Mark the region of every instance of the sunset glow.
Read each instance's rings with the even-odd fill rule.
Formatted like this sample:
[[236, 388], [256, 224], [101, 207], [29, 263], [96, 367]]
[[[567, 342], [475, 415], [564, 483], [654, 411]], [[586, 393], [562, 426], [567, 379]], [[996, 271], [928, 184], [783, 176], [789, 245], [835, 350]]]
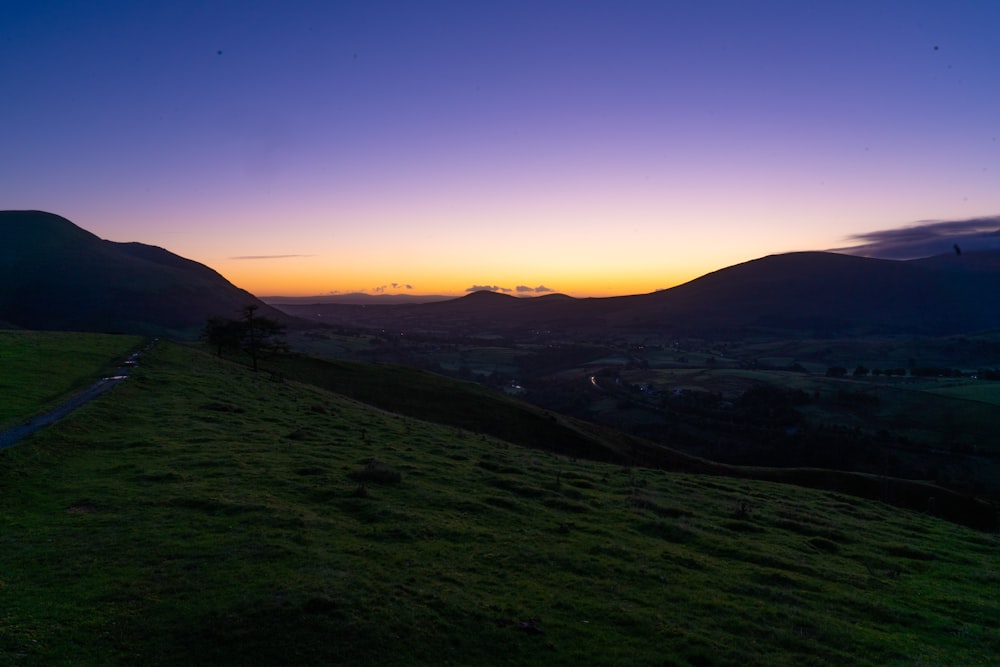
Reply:
[[583, 297], [643, 293], [669, 287], [719, 268], [773, 253], [843, 247], [851, 236], [934, 220], [957, 220], [1000, 214], [1000, 41], [995, 37], [1000, 5], [986, 3], [892, 2], [888, 3], [710, 2], [695, 5], [657, 2], [535, 3], [271, 3], [141, 5], [58, 2], [1, 8], [0, 69], [8, 91], [0, 166], [0, 209], [43, 209], [63, 216], [105, 239], [153, 244], [208, 265], [257, 296], [356, 293], [458, 294], [485, 285], [525, 296], [555, 291]]

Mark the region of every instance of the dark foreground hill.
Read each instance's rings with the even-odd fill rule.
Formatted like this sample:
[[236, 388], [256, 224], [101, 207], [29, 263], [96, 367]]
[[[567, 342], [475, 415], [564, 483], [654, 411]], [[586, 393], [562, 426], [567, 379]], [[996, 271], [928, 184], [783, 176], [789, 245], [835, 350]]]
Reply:
[[39, 211], [0, 211], [0, 325], [41, 330], [109, 331], [182, 337], [194, 337], [210, 316], [235, 317], [243, 306], [258, 305], [260, 314], [288, 321], [287, 317], [232, 284], [214, 270], [156, 247], [139, 243], [117, 243], [101, 239], [61, 217]]
[[887, 334], [936, 335], [956, 334], [1000, 327], [1000, 253], [970, 253], [909, 261], [884, 260], [821, 252], [803, 252], [770, 256], [719, 270], [680, 286], [650, 294], [608, 298], [576, 299], [559, 294], [527, 299], [492, 293], [477, 293], [450, 301], [415, 305], [369, 306], [329, 304], [281, 304], [283, 311], [332, 323], [454, 334], [485, 332], [519, 336], [538, 331], [578, 335], [646, 333], [711, 336], [769, 335], [788, 337], [818, 337]]
[[0, 455], [0, 663], [34, 665], [729, 665], [992, 665], [1000, 648], [997, 538], [932, 517], [837, 493], [763, 482], [593, 462], [527, 448], [490, 434], [392, 413], [301, 382], [280, 383], [184, 346], [163, 342], [146, 354], [133, 377], [97, 402]]

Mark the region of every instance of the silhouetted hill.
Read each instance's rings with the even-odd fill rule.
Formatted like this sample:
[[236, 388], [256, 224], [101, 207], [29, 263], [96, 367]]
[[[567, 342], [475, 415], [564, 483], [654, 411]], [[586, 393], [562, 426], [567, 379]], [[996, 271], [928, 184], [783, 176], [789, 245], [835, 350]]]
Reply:
[[962, 272], [974, 271], [979, 272], [995, 272], [1000, 271], [1000, 251], [981, 251], [979, 252], [966, 252], [959, 255], [952, 253], [908, 261], [908, 263], [925, 268]]
[[324, 322], [463, 334], [486, 333], [520, 335], [539, 330], [571, 335], [647, 332], [718, 336], [751, 335], [831, 336], [896, 333], [938, 335], [968, 332], [1000, 327], [1000, 253], [970, 253], [907, 261], [884, 260], [824, 252], [801, 252], [769, 256], [716, 271], [674, 288], [649, 294], [608, 298], [573, 299], [560, 294], [523, 299], [487, 291], [433, 304], [357, 307], [322, 304], [281, 307], [289, 313], [321, 317]]
[[717, 271], [668, 291], [638, 297], [644, 312], [638, 321], [656, 326], [671, 325], [681, 330], [701, 331], [722, 330], [730, 332], [793, 333], [797, 335], [841, 335], [895, 333], [939, 335], [972, 331], [1000, 326], [999, 298], [1000, 270], [960, 271], [949, 261], [893, 261], [819, 252], [803, 252], [770, 256]]
[[103, 240], [57, 215], [36, 211], [0, 211], [0, 322], [22, 328], [46, 330], [114, 331], [194, 338], [210, 316], [237, 317], [239, 309], [250, 304], [258, 305], [260, 314], [288, 321], [288, 317], [225, 280], [220, 274], [201, 264], [175, 255], [161, 248], [137, 243], [119, 243]]
[[343, 294], [331, 294], [315, 296], [296, 297], [284, 296], [262, 296], [258, 298], [271, 305], [297, 305], [321, 303], [325, 304], [383, 305], [392, 305], [405, 304], [410, 305], [448, 300], [453, 300], [455, 296], [433, 295], [387, 294], [371, 294], [359, 292], [354, 292]]
[[[472, 294], [461, 297], [440, 295], [400, 294], [372, 294], [360, 292], [320, 295], [316, 296], [262, 296], [258, 297], [264, 302], [274, 306], [326, 304], [361, 305], [413, 305], [444, 301], [453, 301], [457, 299], [465, 299]], [[570, 300], [574, 298], [558, 292], [532, 298], [554, 301], [563, 300]]]

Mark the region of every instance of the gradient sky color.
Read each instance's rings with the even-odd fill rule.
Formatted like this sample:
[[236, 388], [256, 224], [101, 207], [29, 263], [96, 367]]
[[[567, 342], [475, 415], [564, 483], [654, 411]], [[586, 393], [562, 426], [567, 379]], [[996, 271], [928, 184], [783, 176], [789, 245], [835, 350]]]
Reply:
[[355, 291], [455, 295], [477, 285], [536, 295], [551, 290], [584, 297], [651, 292], [731, 264], [778, 252], [843, 247], [849, 237], [934, 220], [959, 220], [1000, 214], [1000, 1], [720, 1], [280, 2], [137, 2], [6, 0], [0, 3], [0, 209], [42, 209], [62, 215], [104, 239], [152, 243], [210, 266], [257, 295], [312, 295]]

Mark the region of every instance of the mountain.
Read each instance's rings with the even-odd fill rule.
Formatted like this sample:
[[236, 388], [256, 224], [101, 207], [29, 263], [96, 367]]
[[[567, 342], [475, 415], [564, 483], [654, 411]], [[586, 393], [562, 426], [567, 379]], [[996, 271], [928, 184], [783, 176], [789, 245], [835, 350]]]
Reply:
[[832, 336], [894, 334], [946, 335], [1000, 327], [1000, 252], [993, 251], [904, 261], [876, 259], [826, 252], [799, 252], [769, 256], [716, 271], [674, 288], [643, 295], [606, 298], [573, 299], [562, 294], [523, 299], [484, 291], [448, 301], [415, 305], [357, 306], [330, 304], [280, 305], [281, 310], [330, 323], [465, 335], [481, 334], [522, 335], [535, 331], [580, 335], [648, 333], [707, 336], [761, 335], [792, 336]]
[[0, 211], [0, 326], [46, 330], [111, 331], [190, 338], [195, 337], [209, 316], [236, 317], [241, 307], [258, 305], [258, 314], [286, 321], [290, 318], [228, 282], [214, 270], [156, 247], [139, 243], [117, 243], [101, 239], [57, 215], [38, 211]]
[[371, 294], [360, 292], [353, 292], [310, 296], [263, 296], [259, 298], [266, 303], [273, 305], [285, 305], [326, 303], [372, 305], [417, 304], [455, 299], [455, 296], [433, 295], [387, 294]]
[[647, 333], [705, 336], [773, 335], [778, 336], [835, 336], [877, 334], [957, 334], [1000, 327], [1000, 251], [956, 253], [909, 261], [875, 259], [825, 252], [804, 252], [773, 255], [722, 269], [666, 291], [623, 297], [576, 299], [560, 294], [523, 298], [491, 292], [475, 292], [461, 298], [422, 303], [358, 303], [272, 302], [280, 311], [233, 285], [211, 268], [150, 245], [104, 241], [61, 217], [38, 211], [0, 211], [0, 325], [35, 329], [116, 331], [193, 338], [209, 316], [234, 317], [244, 305], [257, 305], [260, 314], [288, 321], [296, 315], [334, 324], [446, 335], [593, 335]]
[[711, 273], [674, 289], [637, 298], [638, 313], [631, 313], [638, 323], [701, 332], [719, 330], [730, 332], [792, 333], [802, 335], [913, 334], [939, 335], [971, 332], [1000, 326], [1000, 269], [995, 264], [1000, 252], [969, 253], [960, 257], [952, 255], [909, 261], [885, 260], [822, 252], [802, 252], [770, 256]]

